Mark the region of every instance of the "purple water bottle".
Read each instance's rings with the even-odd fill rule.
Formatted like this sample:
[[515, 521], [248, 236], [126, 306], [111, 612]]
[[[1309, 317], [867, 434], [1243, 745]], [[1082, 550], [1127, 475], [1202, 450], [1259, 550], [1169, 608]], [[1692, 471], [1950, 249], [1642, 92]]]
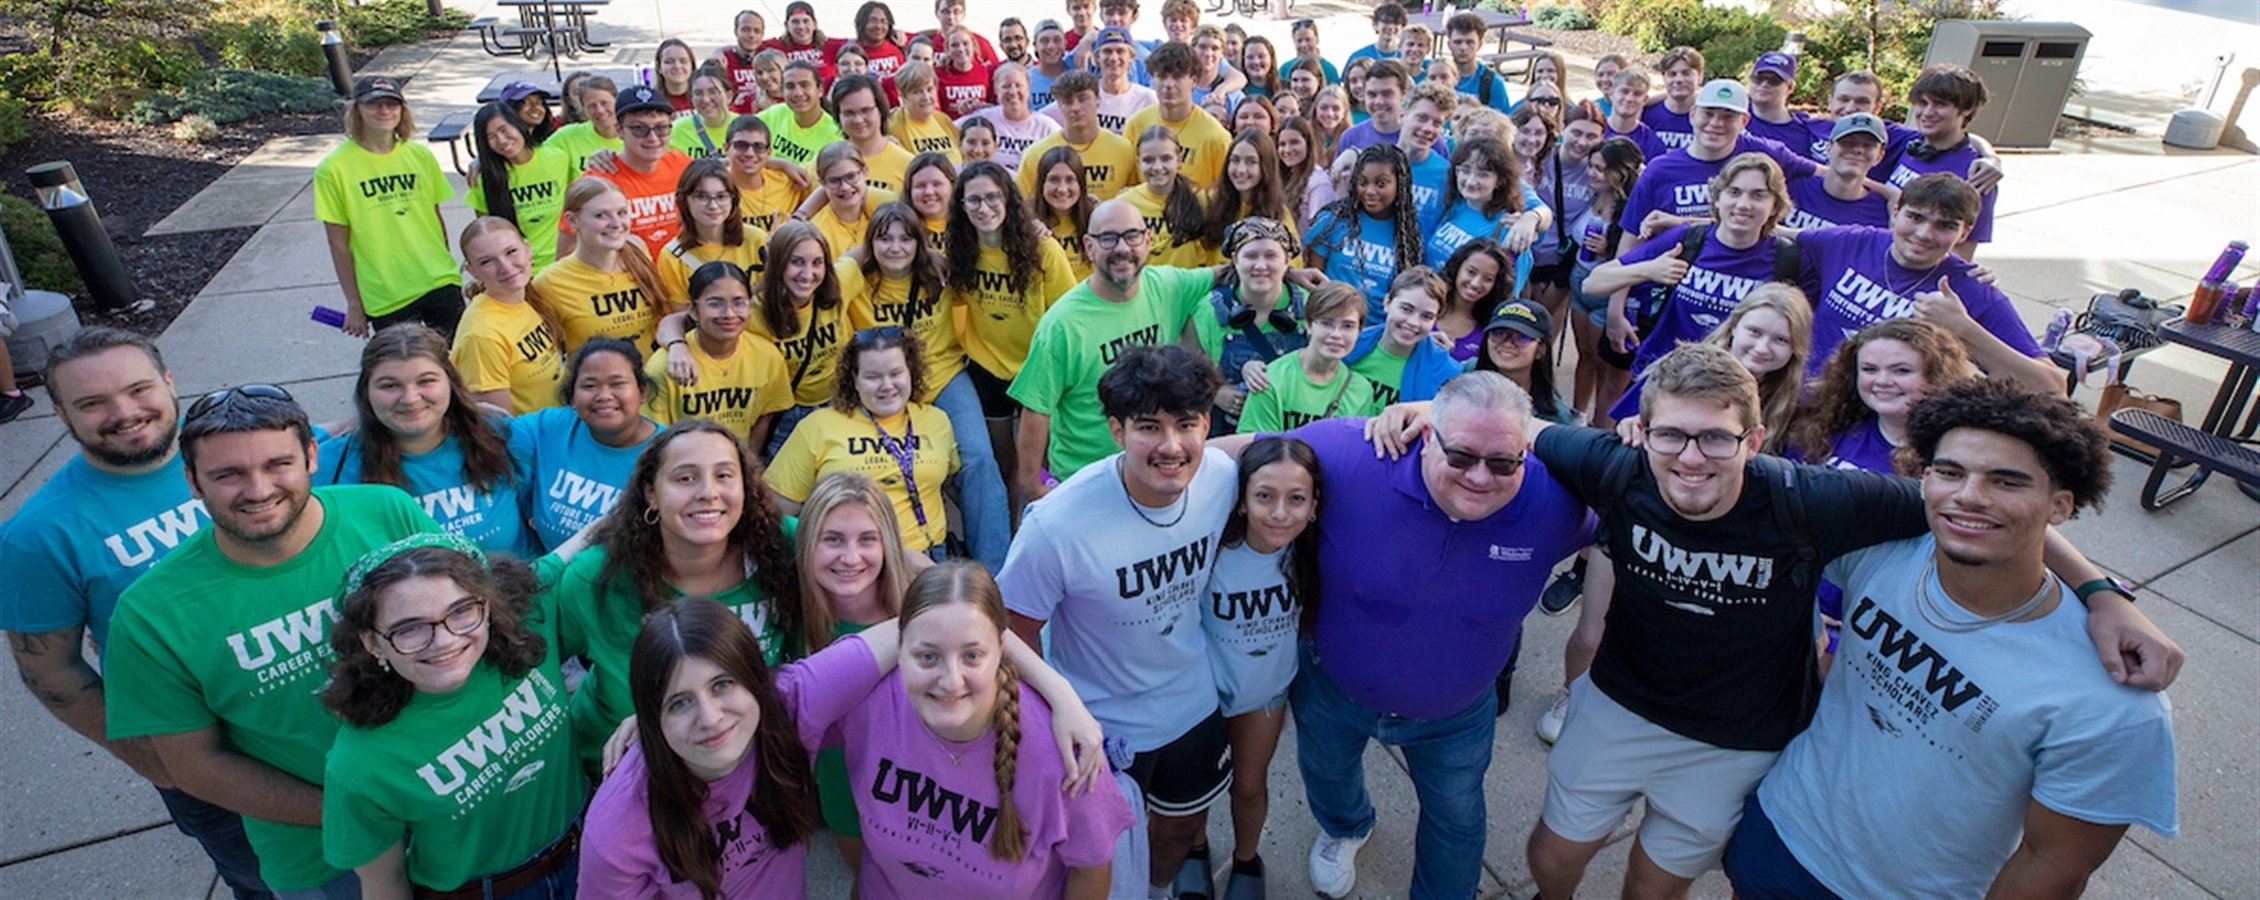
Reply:
[[316, 305], [309, 316], [312, 321], [332, 327], [342, 329], [346, 321], [346, 312], [322, 305]]
[[2052, 316], [2042, 342], [2042, 350], [2053, 353], [2058, 347], [2073, 321], [2073, 314], [2067, 309], [2058, 309]]
[[2240, 264], [2249, 249], [2249, 245], [2244, 240], [2233, 240], [2226, 247], [2206, 273], [2202, 281], [2220, 282], [2227, 280], [2235, 267]]

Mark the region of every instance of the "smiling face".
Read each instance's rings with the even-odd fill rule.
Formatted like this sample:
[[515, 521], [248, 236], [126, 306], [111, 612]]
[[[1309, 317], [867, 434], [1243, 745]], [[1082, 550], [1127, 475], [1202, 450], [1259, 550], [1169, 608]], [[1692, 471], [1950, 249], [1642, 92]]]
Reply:
[[733, 32], [737, 50], [743, 55], [750, 56], [758, 51], [759, 45], [764, 41], [766, 22], [757, 14], [749, 11], [740, 13], [734, 21]]
[[907, 275], [921, 243], [921, 236], [899, 219], [893, 219], [870, 239], [871, 253], [885, 275], [892, 277], [902, 277]]
[[1314, 115], [1318, 124], [1330, 133], [1341, 125], [1348, 113], [1339, 96], [1331, 91], [1318, 96], [1314, 103]]
[[1015, 67], [1000, 72], [993, 80], [1000, 106], [1007, 112], [1007, 118], [1025, 119], [1031, 92], [1027, 71], [1023, 68]]
[[727, 159], [736, 175], [751, 176], [762, 173], [770, 154], [770, 136], [765, 132], [748, 129], [731, 135], [726, 149]]
[[58, 415], [91, 464], [108, 469], [137, 469], [170, 458], [179, 429], [180, 403], [176, 400], [171, 376], [160, 373], [147, 354], [132, 346], [119, 346], [60, 364], [48, 387]]
[[946, 219], [949, 199], [953, 186], [944, 170], [937, 166], [927, 166], [910, 178], [908, 188], [909, 198], [914, 209], [930, 222], [938, 223]]
[[405, 108], [401, 101], [389, 98], [375, 98], [357, 104], [364, 123], [373, 133], [382, 134], [397, 131], [403, 119]]
[[1358, 169], [1356, 185], [1361, 208], [1365, 214], [1377, 217], [1386, 217], [1390, 215], [1397, 199], [1398, 187], [1396, 175], [1393, 167], [1383, 163], [1369, 163]]
[[488, 147], [499, 156], [520, 165], [530, 157], [524, 139], [517, 127], [500, 115], [488, 121], [484, 134]]
[[[489, 627], [480, 599], [448, 577], [428, 575], [405, 579], [387, 586], [376, 598], [375, 631], [362, 633], [363, 645], [421, 693], [447, 694], [466, 683], [485, 651], [489, 638]], [[419, 625], [432, 625], [429, 645], [414, 653], [400, 653], [384, 635], [394, 635], [404, 644], [413, 645], [414, 635], [401, 633], [420, 631]], [[456, 634], [454, 628], [471, 621], [480, 623], [467, 634]]]
[[448, 376], [439, 361], [421, 357], [380, 361], [370, 370], [367, 399], [379, 422], [403, 442], [413, 444], [436, 437], [445, 429], [445, 417], [451, 402], [451, 386]]
[[1281, 287], [1288, 265], [1287, 253], [1279, 241], [1268, 239], [1257, 239], [1244, 242], [1233, 256], [1233, 263], [1244, 292], [1255, 296], [1266, 297], [1275, 296]]
[[996, 234], [1002, 227], [1008, 211], [1003, 187], [988, 175], [979, 175], [966, 180], [963, 186], [964, 208], [968, 219], [977, 231], [984, 235]]
[[2075, 508], [2072, 491], [2055, 487], [2032, 445], [2000, 433], [1960, 427], [1941, 436], [1921, 482], [1926, 508], [1939, 554], [1962, 567], [2021, 563], [2039, 556], [2045, 527], [2067, 521]]
[[1547, 137], [1547, 127], [1543, 117], [1533, 116], [1520, 125], [1516, 126], [1511, 144], [1512, 149], [1521, 160], [1535, 160], [1546, 147]]
[[1020, 61], [1026, 57], [1029, 44], [1029, 37], [1024, 25], [1016, 23], [1000, 27], [998, 45], [999, 51], [1005, 60]]
[[523, 291], [531, 277], [531, 250], [524, 239], [513, 230], [498, 228], [485, 231], [466, 242], [464, 270], [488, 290], [517, 294]]
[[1135, 53], [1130, 45], [1119, 42], [1100, 47], [1097, 51], [1100, 72], [1103, 81], [1109, 84], [1118, 84], [1127, 79], [1131, 63], [1135, 60]]
[[628, 359], [616, 353], [603, 352], [590, 355], [581, 365], [575, 378], [571, 405], [578, 417], [597, 435], [614, 435], [623, 433], [638, 423], [644, 398], [641, 384]]
[[1845, 178], [1861, 178], [1879, 162], [1882, 154], [1882, 145], [1868, 134], [1848, 134], [1828, 144], [1828, 167], [1831, 172]]
[[1491, 254], [1478, 252], [1464, 260], [1456, 276], [1454, 287], [1456, 299], [1461, 306], [1473, 310], [1475, 304], [1490, 294], [1495, 287], [1501, 271], [1498, 262]]
[[690, 93], [694, 110], [701, 119], [710, 122], [719, 119], [728, 113], [727, 104], [730, 98], [729, 87], [720, 77], [701, 75], [693, 79]]
[[1861, 400], [1881, 418], [1903, 421], [1913, 406], [1926, 397], [1932, 387], [1924, 374], [1924, 361], [1920, 353], [1906, 343], [1894, 339], [1882, 338], [1864, 342], [1857, 355], [1856, 391]]
[[670, 114], [654, 110], [638, 110], [620, 117], [622, 146], [621, 155], [633, 164], [647, 170], [657, 165], [658, 160], [668, 152], [672, 131], [672, 118]]
[[1426, 290], [1416, 287], [1398, 291], [1391, 295], [1385, 308], [1383, 343], [1394, 353], [1402, 355], [1433, 331], [1439, 312], [1439, 304]]
[[794, 46], [807, 46], [811, 42], [816, 26], [814, 16], [805, 12], [795, 12], [786, 18], [787, 35]]
[[709, 659], [693, 656], [681, 660], [670, 679], [662, 704], [661, 730], [669, 749], [682, 759], [688, 769], [703, 781], [718, 781], [733, 772], [748, 753], [761, 717], [759, 704], [749, 688]]
[[830, 509], [816, 528], [811, 577], [818, 588], [833, 599], [864, 597], [875, 588], [883, 571], [885, 552], [885, 539], [869, 511], [857, 503], [843, 503]]
[[1034, 40], [1037, 62], [1047, 65], [1057, 65], [1064, 59], [1066, 48], [1066, 39], [1063, 31], [1053, 30], [1039, 33]]
[[1605, 95], [1610, 93], [1616, 75], [1622, 68], [1614, 61], [1601, 62], [1596, 66], [1595, 83], [1598, 90]]
[[1478, 205], [1488, 203], [1498, 186], [1498, 177], [1481, 152], [1471, 152], [1464, 163], [1454, 168], [1453, 173], [1458, 194], [1470, 203]]
[[844, 221], [851, 221], [860, 218], [867, 186], [867, 171], [863, 162], [857, 158], [847, 156], [821, 172], [821, 177], [834, 212]]
[[1793, 347], [1790, 323], [1782, 314], [1771, 309], [1753, 309], [1740, 317], [1730, 338], [1729, 352], [1754, 376], [1761, 377], [1779, 370], [1789, 362]]
[[288, 534], [297, 525], [311, 498], [311, 467], [316, 451], [311, 443], [299, 443], [291, 430], [280, 429], [208, 435], [198, 441], [191, 485], [196, 498], [202, 501], [216, 528], [227, 537], [242, 544], [260, 544]]
[[954, 71], [970, 71], [975, 63], [975, 44], [969, 32], [952, 32], [945, 39], [945, 48], [948, 64]]
[[1963, 127], [1964, 112], [1950, 103], [1929, 95], [1911, 97], [1908, 110], [1909, 124], [1916, 128], [1928, 142], [1942, 146], [1960, 139]]
[[1525, 426], [1518, 417], [1499, 410], [1470, 407], [1458, 409], [1433, 427], [1422, 445], [1421, 466], [1423, 481], [1439, 511], [1454, 520], [1463, 522], [1483, 519], [1503, 508], [1516, 495], [1527, 470], [1517, 469], [1513, 475], [1503, 476], [1491, 472], [1488, 464], [1479, 460], [1465, 469], [1453, 468], [1444, 448], [1485, 457], [1522, 459], [1529, 445]]
[[890, 11], [880, 7], [874, 7], [860, 30], [860, 36], [864, 44], [873, 45], [886, 40], [893, 28], [893, 22]]
[[680, 45], [670, 45], [661, 49], [658, 58], [658, 68], [668, 84], [682, 83], [692, 74], [696, 67], [696, 60], [687, 48]]
[[1702, 79], [1702, 73], [1692, 65], [1685, 62], [1678, 62], [1664, 72], [1666, 96], [1675, 101], [1686, 101], [1692, 98]]
[[1293, 93], [1305, 97], [1314, 97], [1319, 89], [1323, 87], [1321, 76], [1313, 73], [1306, 69], [1298, 68], [1290, 72], [1289, 79], [1289, 86]]
[[1259, 103], [1242, 103], [1234, 113], [1232, 130], [1235, 134], [1250, 129], [1255, 129], [1267, 135], [1277, 130], [1270, 113]]
[[1289, 545], [1305, 531], [1315, 516], [1317, 492], [1310, 470], [1290, 460], [1278, 460], [1265, 465], [1250, 476], [1242, 502], [1242, 508], [1247, 521], [1246, 542], [1249, 549], [1259, 553], [1271, 553]]
[[734, 190], [723, 178], [711, 177], [700, 181], [686, 198], [688, 207], [694, 221], [704, 227], [719, 229], [730, 216], [732, 201], [737, 197]]
[[1265, 173], [1263, 160], [1253, 142], [1242, 141], [1231, 144], [1226, 161], [1226, 176], [1234, 187], [1244, 193], [1252, 191], [1259, 186]]
[[947, 741], [965, 742], [977, 739], [991, 726], [997, 695], [997, 673], [1002, 654], [1002, 636], [997, 626], [972, 603], [949, 603], [930, 607], [904, 627], [898, 664], [906, 693], [924, 726]]
[[876, 100], [870, 90], [854, 90], [837, 99], [836, 111], [838, 122], [849, 139], [860, 144], [884, 139], [880, 132], [882, 124]]
[[725, 347], [734, 347], [740, 335], [744, 333], [751, 316], [753, 305], [749, 289], [735, 278], [723, 277], [709, 284], [692, 302], [692, 314], [701, 340], [709, 339]]
[[1405, 88], [1395, 78], [1368, 78], [1363, 85], [1363, 95], [1367, 109], [1379, 131], [1397, 131]]
[[1564, 125], [1561, 130], [1561, 140], [1562, 150], [1567, 160], [1573, 162], [1589, 159], [1592, 150], [1605, 138], [1605, 131], [1601, 123], [1590, 120], [1581, 120]]
[[1280, 164], [1284, 169], [1302, 164], [1307, 158], [1309, 153], [1309, 145], [1302, 132], [1289, 128], [1280, 131], [1277, 143], [1277, 153]]
[[1739, 171], [1712, 200], [1714, 213], [1718, 217], [1721, 231], [1744, 236], [1756, 235], [1765, 226], [1775, 207], [1776, 199], [1772, 192], [1765, 172], [1753, 168]]
[[1731, 152], [1743, 131], [1748, 115], [1714, 107], [1699, 107], [1692, 111], [1691, 118], [1696, 146], [1706, 151], [1715, 158]]
[[910, 402], [911, 386], [910, 372], [902, 347], [894, 346], [881, 349], [867, 350], [859, 354], [855, 384], [859, 404], [874, 417], [885, 418], [901, 414]]
[[1274, 59], [1270, 46], [1266, 43], [1249, 43], [1242, 46], [1242, 59], [1248, 71], [1270, 71], [1277, 68], [1278, 62]]
[[609, 138], [617, 138], [616, 96], [613, 92], [596, 89], [591, 89], [584, 92], [582, 106], [594, 129], [599, 135]]
[[1205, 412], [1182, 414], [1156, 413], [1137, 416], [1127, 421], [1110, 417], [1107, 421], [1114, 440], [1123, 449], [1122, 474], [1132, 499], [1146, 507], [1163, 507], [1175, 502], [1193, 479], [1202, 460], [1209, 417]]
[[[1893, 237], [1891, 251], [1896, 261], [1904, 267], [1921, 269], [1935, 266], [1942, 262], [1970, 232], [1971, 225], [1943, 215], [1930, 207], [1910, 207], [1904, 204], [1895, 204], [1890, 227]], [[1921, 290], [1936, 290], [1934, 282], [1914, 286]]]
[[1361, 317], [1354, 312], [1345, 315], [1313, 319], [1307, 323], [1311, 339], [1310, 346], [1321, 356], [1331, 361], [1339, 362], [1348, 356], [1353, 350], [1362, 325]]
[[1138, 145], [1138, 160], [1140, 171], [1148, 189], [1159, 195], [1166, 196], [1173, 186], [1181, 163], [1178, 143], [1173, 139], [1158, 138], [1146, 141]]
[[959, 138], [959, 150], [966, 163], [993, 159], [998, 146], [993, 130], [985, 128], [966, 128], [961, 131]]
[[783, 100], [789, 108], [797, 114], [805, 114], [818, 109], [820, 90], [815, 73], [801, 67], [787, 67], [782, 78]]
[[723, 435], [701, 432], [680, 434], [666, 446], [657, 468], [657, 482], [645, 489], [645, 502], [656, 511], [663, 542], [671, 547], [710, 547], [726, 543], [739, 520], [744, 502], [743, 469], [734, 444]]
[[823, 243], [812, 239], [797, 244], [787, 255], [785, 285], [796, 306], [804, 306], [812, 301], [831, 267]]
[[1424, 99], [1415, 102], [1405, 111], [1399, 144], [1410, 153], [1417, 151], [1425, 156], [1441, 136], [1446, 120], [1444, 112], [1433, 102]]
[[[1760, 425], [1744, 422], [1739, 414], [1724, 404], [1704, 399], [1663, 394], [1655, 400], [1652, 413], [1643, 421], [1652, 443], [1647, 453], [1652, 472], [1668, 505], [1679, 515], [1694, 522], [1715, 519], [1729, 512], [1742, 494], [1744, 465], [1763, 445], [1764, 429]], [[1744, 435], [1729, 459], [1712, 459], [1701, 454], [1699, 436], [1706, 434]], [[1663, 430], [1675, 431], [1689, 438], [1681, 453], [1669, 457], [1653, 449], [1654, 433]]]
[[1041, 192], [1044, 201], [1051, 209], [1062, 212], [1071, 210], [1083, 197], [1083, 184], [1081, 174], [1074, 166], [1062, 163], [1053, 166], [1044, 173]]
[[1609, 90], [1612, 112], [1618, 116], [1630, 116], [1636, 120], [1646, 101], [1647, 89], [1637, 82], [1624, 82], [1613, 85]]
[[1833, 88], [1829, 103], [1830, 117], [1840, 119], [1855, 113], [1874, 113], [1880, 102], [1880, 91], [1877, 86], [1857, 83], [1840, 79]]
[[1485, 332], [1484, 351], [1497, 371], [1508, 375], [1526, 374], [1536, 362], [1538, 344], [1537, 340], [1527, 335], [1509, 328], [1494, 328]]

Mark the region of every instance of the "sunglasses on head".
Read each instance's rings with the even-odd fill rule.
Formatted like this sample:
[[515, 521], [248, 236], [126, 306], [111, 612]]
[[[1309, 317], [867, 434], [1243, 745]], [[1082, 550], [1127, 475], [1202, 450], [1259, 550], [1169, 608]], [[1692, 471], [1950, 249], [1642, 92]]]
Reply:
[[240, 397], [247, 397], [294, 402], [292, 395], [282, 388], [269, 384], [250, 384], [218, 390], [207, 394], [198, 399], [189, 407], [184, 422], [192, 422], [205, 415], [222, 409]]

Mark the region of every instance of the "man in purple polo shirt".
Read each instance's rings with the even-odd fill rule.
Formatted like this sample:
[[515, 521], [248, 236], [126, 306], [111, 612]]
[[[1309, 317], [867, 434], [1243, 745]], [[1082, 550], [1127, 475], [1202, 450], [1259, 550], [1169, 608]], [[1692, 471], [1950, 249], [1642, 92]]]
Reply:
[[1749, 109], [1747, 92], [1739, 82], [1719, 79], [1703, 84], [1693, 102], [1694, 142], [1648, 163], [1623, 206], [1619, 222], [1625, 233], [1618, 250], [1623, 252], [1668, 227], [1711, 216], [1709, 184], [1732, 156], [1757, 151], [1775, 160], [1787, 178], [1805, 178], [1819, 170], [1799, 152], [1778, 143], [1743, 133]]
[[[1296, 715], [1299, 763], [1308, 801], [1322, 831], [1311, 852], [1311, 880], [1318, 893], [1339, 898], [1356, 886], [1355, 856], [1372, 831], [1376, 816], [1364, 783], [1362, 758], [1369, 740], [1400, 747], [1421, 803], [1410, 897], [1463, 900], [1478, 887], [1487, 827], [1483, 780], [1491, 759], [1496, 711], [1494, 683], [1554, 565], [1590, 542], [1595, 520], [1528, 453], [1531, 416], [1528, 395], [1496, 372], [1473, 372], [1445, 382], [1432, 403], [1433, 428], [1416, 452], [1394, 461], [1377, 459], [1357, 420], [1325, 420], [1290, 433], [1313, 446], [1325, 472], [1326, 508], [1321, 520], [1319, 617], [1289, 697]], [[1245, 446], [1245, 435], [1212, 442], [1212, 446]]]
[[1884, 192], [1870, 188], [1867, 174], [1880, 160], [1889, 135], [1884, 122], [1871, 114], [1855, 113], [1838, 120], [1830, 132], [1826, 170], [1811, 177], [1789, 181], [1787, 188], [1795, 207], [1782, 223], [1783, 228], [1799, 230], [1847, 225], [1889, 226], [1891, 205]]

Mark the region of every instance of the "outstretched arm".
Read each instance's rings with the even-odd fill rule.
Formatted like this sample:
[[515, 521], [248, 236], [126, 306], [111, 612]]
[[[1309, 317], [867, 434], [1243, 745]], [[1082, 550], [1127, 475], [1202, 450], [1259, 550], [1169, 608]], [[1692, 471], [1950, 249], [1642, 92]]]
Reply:
[[[2184, 661], [2184, 651], [2138, 609], [2130, 597], [2118, 589], [2097, 592], [2087, 599], [2087, 627], [2103, 668], [2114, 682], [2159, 691], [2173, 684]], [[2047, 532], [2044, 557], [2049, 569], [2068, 585], [2078, 586], [2107, 578], [2102, 572], [2052, 526]]]
[[89, 666], [80, 650], [84, 632], [83, 626], [49, 632], [27, 633], [9, 632], [9, 640], [20, 678], [35, 699], [61, 722], [98, 745], [162, 789], [175, 786], [148, 738], [111, 741], [106, 738], [106, 696], [104, 679]]

